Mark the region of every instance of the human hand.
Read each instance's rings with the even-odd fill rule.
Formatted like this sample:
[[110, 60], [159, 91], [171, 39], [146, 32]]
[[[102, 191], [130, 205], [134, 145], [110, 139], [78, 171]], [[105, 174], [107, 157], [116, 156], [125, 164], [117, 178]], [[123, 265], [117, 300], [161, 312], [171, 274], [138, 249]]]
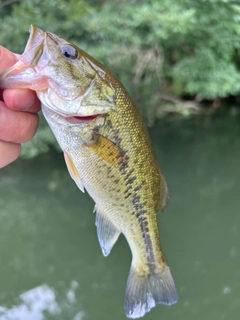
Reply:
[[[0, 168], [4, 167], [17, 159], [20, 153], [22, 143], [26, 142], [32, 139], [38, 127], [38, 117], [37, 113], [40, 109], [40, 103], [34, 91], [27, 89], [6, 89], [4, 90], [0, 89]], [[14, 54], [3, 47], [0, 46], [0, 73], [7, 68], [13, 65], [17, 60]]]

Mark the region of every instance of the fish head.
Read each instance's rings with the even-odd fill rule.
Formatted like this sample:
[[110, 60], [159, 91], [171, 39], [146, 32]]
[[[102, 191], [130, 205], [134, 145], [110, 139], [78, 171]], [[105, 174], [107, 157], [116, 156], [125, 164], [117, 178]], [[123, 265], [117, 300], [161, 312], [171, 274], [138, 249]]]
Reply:
[[89, 117], [108, 113], [116, 108], [115, 97], [115, 91], [106, 74], [106, 70], [90, 56], [73, 44], [62, 37], [49, 32], [45, 32], [31, 24], [29, 39], [22, 55], [16, 55], [17, 60], [16, 64], [3, 72], [0, 76], [0, 88], [28, 88], [35, 90], [43, 105], [55, 113], [64, 117], [80, 117]]

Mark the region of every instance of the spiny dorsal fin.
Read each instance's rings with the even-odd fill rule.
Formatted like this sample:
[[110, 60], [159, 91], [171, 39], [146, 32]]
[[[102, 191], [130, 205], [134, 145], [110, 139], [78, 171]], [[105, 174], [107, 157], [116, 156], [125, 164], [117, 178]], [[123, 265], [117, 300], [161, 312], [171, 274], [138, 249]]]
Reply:
[[101, 248], [104, 256], [107, 256], [110, 252], [113, 246], [117, 240], [120, 234], [120, 230], [119, 232], [115, 227], [97, 207], [97, 205], [95, 205], [94, 212], [96, 211], [96, 219], [95, 224], [97, 228], [97, 234], [100, 245]]
[[85, 192], [84, 187], [84, 186], [80, 177], [80, 175], [71, 157], [65, 152], [64, 151], [64, 156], [65, 160], [69, 173], [71, 177], [75, 182], [80, 190], [84, 193]]

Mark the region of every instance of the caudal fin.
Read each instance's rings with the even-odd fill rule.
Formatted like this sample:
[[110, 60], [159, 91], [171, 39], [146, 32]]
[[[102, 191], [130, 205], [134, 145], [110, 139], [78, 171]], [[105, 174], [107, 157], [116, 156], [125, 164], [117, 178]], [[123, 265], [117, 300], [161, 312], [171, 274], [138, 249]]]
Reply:
[[140, 274], [136, 271], [132, 265], [128, 279], [127, 284], [125, 295], [125, 301], [124, 306], [127, 317], [132, 318], [138, 318], [144, 316], [146, 312], [147, 312], [157, 304], [161, 304], [170, 305], [176, 303], [178, 299], [178, 297], [174, 281], [169, 268], [166, 264], [166, 266], [160, 269], [161, 270], [156, 269], [151, 273], [144, 275]]

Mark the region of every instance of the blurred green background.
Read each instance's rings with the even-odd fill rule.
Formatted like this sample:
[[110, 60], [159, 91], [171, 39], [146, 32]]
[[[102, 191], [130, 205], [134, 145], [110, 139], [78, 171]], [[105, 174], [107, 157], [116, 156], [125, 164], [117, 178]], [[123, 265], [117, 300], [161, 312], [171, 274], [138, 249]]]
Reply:
[[[131, 261], [130, 248], [122, 235], [107, 258], [103, 257], [97, 238], [93, 210], [94, 204], [87, 194], [82, 194], [69, 176], [61, 154], [53, 152], [28, 160], [20, 160], [0, 170], [0, 320], [126, 320], [123, 307], [125, 288]], [[170, 307], [159, 305], [145, 316], [143, 320], [238, 320], [240, 312], [240, 223], [239, 204], [240, 174], [239, 166], [240, 150], [240, 133], [239, 118], [231, 116], [223, 117], [215, 114], [213, 117], [199, 116], [197, 121], [193, 118], [180, 121], [182, 130], [173, 123], [158, 122], [150, 131], [154, 149], [159, 163], [168, 183], [170, 192], [170, 202], [166, 211], [158, 214], [160, 235], [162, 245], [175, 280], [179, 295], [178, 303]]]
[[[165, 213], [158, 215], [161, 240], [178, 289], [179, 302], [172, 307], [158, 306], [145, 316], [145, 320], [238, 320], [240, 312], [240, 226], [239, 203], [240, 175], [239, 165], [240, 151], [240, 115], [239, 111], [240, 73], [240, 1], [221, 0], [153, 0], [145, 1], [23, 0], [0, 0], [0, 44], [15, 52], [22, 53], [27, 42], [29, 25], [33, 23], [44, 30], [62, 35], [99, 60], [113, 72], [129, 90], [149, 128], [156, 156], [168, 183], [170, 191], [170, 203]], [[22, 157], [31, 159], [22, 159], [0, 170], [0, 320], [126, 320], [123, 308], [124, 292], [131, 259], [130, 250], [124, 238], [120, 238], [107, 259], [103, 257], [98, 244], [94, 223], [93, 202], [87, 194], [82, 194], [70, 178], [52, 133], [41, 116], [40, 127], [34, 139], [23, 146]]]
[[[240, 88], [240, 2], [229, 0], [180, 0], [176, 1], [162, 0], [150, 0], [146, 1], [136, 0], [97, 1], [75, 0], [26, 0], [18, 1], [0, 0], [0, 43], [15, 52], [19, 53], [23, 52], [28, 36], [29, 25], [33, 23], [44, 30], [59, 34], [73, 42], [107, 66], [121, 81], [127, 88], [135, 101], [148, 126], [152, 126], [157, 118], [182, 116], [186, 117], [201, 113], [213, 113], [220, 107], [238, 105]], [[55, 141], [43, 118], [38, 133], [34, 140], [23, 147], [22, 157], [32, 157], [48, 150], [50, 145], [56, 145]]]

